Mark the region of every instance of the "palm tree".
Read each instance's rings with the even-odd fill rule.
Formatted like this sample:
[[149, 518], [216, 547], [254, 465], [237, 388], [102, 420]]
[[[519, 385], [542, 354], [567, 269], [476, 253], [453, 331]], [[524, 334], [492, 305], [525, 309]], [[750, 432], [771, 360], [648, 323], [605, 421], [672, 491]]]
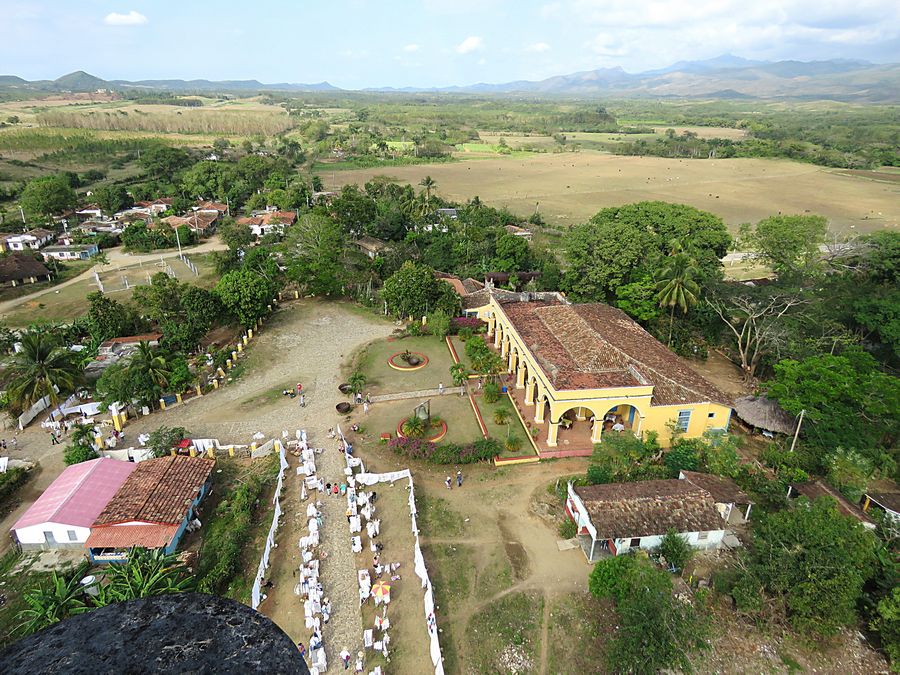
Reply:
[[130, 377], [135, 381], [144, 383], [144, 391], [140, 392], [145, 396], [145, 403], [155, 401], [163, 390], [168, 384], [171, 373], [168, 367], [165, 357], [154, 351], [146, 341], [139, 342], [138, 348], [128, 364], [127, 371]]
[[679, 252], [669, 257], [659, 273], [656, 287], [659, 306], [670, 308], [670, 323], [668, 339], [668, 345], [671, 346], [675, 309], [680, 309], [682, 313], [686, 314], [691, 306], [697, 303], [700, 290], [699, 286], [693, 279], [695, 262], [687, 255]]
[[[455, 386], [462, 387], [466, 382], [468, 378], [467, 367], [461, 363], [456, 363], [449, 368], [452, 380]], [[465, 391], [463, 388], [461, 395], [465, 396]]]
[[165, 594], [190, 592], [194, 587], [194, 581], [175, 554], [166, 554], [160, 550], [150, 550], [143, 548], [135, 548], [130, 553], [127, 563], [110, 566], [106, 571], [107, 584], [103, 586], [96, 602], [101, 606], [117, 602]]
[[51, 334], [40, 331], [27, 333], [21, 337], [22, 349], [14, 358], [10, 367], [11, 381], [8, 391], [10, 400], [19, 410], [25, 410], [46, 396], [52, 405], [58, 406], [61, 398], [74, 392], [83, 379], [83, 371], [76, 362], [74, 353], [63, 348]]
[[55, 571], [51, 575], [50, 579], [24, 592], [22, 596], [27, 606], [16, 616], [21, 622], [16, 629], [24, 635], [28, 635], [72, 616], [83, 613], [91, 609], [82, 599], [84, 594], [79, 581], [90, 566], [83, 562], [70, 576], [64, 576]]
[[357, 394], [361, 393], [367, 381], [367, 377], [361, 371], [356, 371], [349, 376], [348, 381], [353, 393]]
[[425, 420], [417, 415], [413, 415], [404, 422], [402, 429], [405, 435], [410, 438], [420, 437], [425, 434], [426, 428]]
[[432, 194], [432, 190], [436, 188], [437, 184], [435, 180], [429, 175], [427, 175], [419, 182], [419, 186], [423, 187], [425, 194], [425, 199], [427, 203], [431, 203]]

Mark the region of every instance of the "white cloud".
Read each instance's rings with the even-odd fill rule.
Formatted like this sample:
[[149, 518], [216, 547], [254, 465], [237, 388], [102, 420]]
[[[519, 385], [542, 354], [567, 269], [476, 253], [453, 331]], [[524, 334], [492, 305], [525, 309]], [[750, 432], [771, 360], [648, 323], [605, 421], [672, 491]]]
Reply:
[[467, 54], [483, 48], [483, 39], [478, 36], [469, 36], [459, 44], [456, 48], [457, 53], [462, 54]]
[[413, 53], [419, 51], [420, 47], [418, 44], [413, 43], [411, 44], [407, 44], [407, 45], [403, 47], [403, 51], [409, 53]]
[[545, 42], [537, 42], [526, 47], [526, 52], [541, 53], [546, 52], [551, 50], [551, 46]]
[[113, 12], [107, 15], [104, 19], [105, 24], [113, 26], [130, 26], [147, 24], [148, 20], [146, 16], [134, 10], [132, 10], [126, 14]]

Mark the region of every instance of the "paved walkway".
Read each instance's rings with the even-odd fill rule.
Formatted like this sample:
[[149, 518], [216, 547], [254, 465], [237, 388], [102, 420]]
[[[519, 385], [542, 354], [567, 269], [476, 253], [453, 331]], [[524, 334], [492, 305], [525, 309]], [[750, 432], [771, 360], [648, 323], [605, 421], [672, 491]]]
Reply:
[[[372, 403], [400, 400], [409, 399], [433, 397], [442, 395], [438, 389], [429, 389], [416, 391], [402, 392], [373, 396], [369, 397]], [[460, 394], [464, 391], [464, 387], [446, 387], [443, 391], [443, 395], [454, 394]]]

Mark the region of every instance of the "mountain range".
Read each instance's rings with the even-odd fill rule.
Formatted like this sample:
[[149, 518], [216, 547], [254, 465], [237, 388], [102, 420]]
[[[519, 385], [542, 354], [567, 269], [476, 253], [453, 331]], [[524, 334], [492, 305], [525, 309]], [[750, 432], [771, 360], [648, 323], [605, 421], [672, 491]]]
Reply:
[[[900, 102], [900, 64], [874, 64], [863, 61], [840, 59], [821, 61], [755, 61], [727, 54], [712, 59], [679, 62], [665, 68], [630, 74], [620, 68], [603, 68], [556, 76], [537, 81], [523, 80], [496, 84], [490, 83], [434, 88], [370, 88], [362, 91], [375, 92], [488, 94], [591, 97], [608, 96], [636, 97], [710, 98], [827, 99], [878, 102]], [[121, 91], [140, 90], [180, 93], [238, 92], [243, 93], [272, 91], [293, 92], [334, 92], [345, 91], [325, 82], [309, 84], [279, 83], [262, 83], [256, 80], [219, 81], [167, 79], [131, 81], [101, 79], [80, 70], [53, 80], [28, 81], [15, 76], [0, 76], [0, 90], [32, 90], [40, 92], [89, 92], [105, 89]]]

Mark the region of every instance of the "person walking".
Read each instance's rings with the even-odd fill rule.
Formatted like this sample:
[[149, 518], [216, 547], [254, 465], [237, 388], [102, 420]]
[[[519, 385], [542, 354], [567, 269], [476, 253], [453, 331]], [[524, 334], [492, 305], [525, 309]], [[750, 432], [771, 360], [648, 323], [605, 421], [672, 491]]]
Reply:
[[344, 665], [344, 670], [348, 670], [350, 666], [351, 656], [345, 647], [340, 653], [340, 657]]
[[444, 386], [442, 382], [439, 382], [438, 389], [438, 391], [439, 395], [443, 395], [444, 391]]
[[452, 490], [452, 480], [450, 476], [447, 476], [445, 480], [445, 484], [448, 490]]
[[306, 403], [305, 402], [305, 395], [306, 394], [302, 393], [300, 395], [300, 405], [301, 407], [305, 407]]
[[367, 401], [365, 401], [363, 405], [363, 408], [364, 414], [368, 414], [369, 408], [369, 402]]
[[302, 658], [305, 660], [306, 652], [306, 648], [302, 642], [298, 642], [297, 645], [298, 650]]
[[456, 477], [457, 487], [461, 487], [463, 480], [461, 470], [457, 470]]

